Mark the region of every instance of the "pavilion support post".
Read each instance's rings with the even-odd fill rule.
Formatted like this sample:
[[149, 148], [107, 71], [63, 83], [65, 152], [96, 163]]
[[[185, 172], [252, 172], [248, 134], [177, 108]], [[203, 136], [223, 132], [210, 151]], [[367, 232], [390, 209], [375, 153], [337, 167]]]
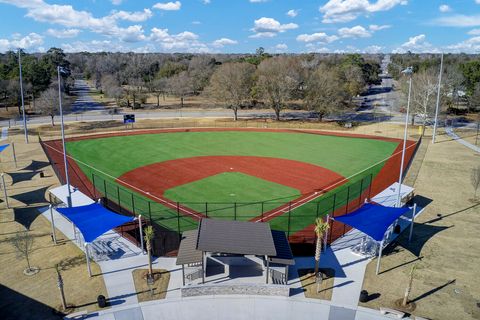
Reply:
[[49, 208], [51, 220], [52, 238], [55, 245], [57, 244], [56, 234], [55, 231], [55, 227], [53, 213], [53, 207], [50, 203]]
[[270, 283], [269, 282], [269, 260], [267, 255], [266, 258], [266, 263], [267, 267], [266, 272], [266, 284]]
[[143, 230], [142, 217], [140, 214], [138, 217], [139, 224], [140, 240], [140, 245], [142, 254], [144, 254], [144, 247]]
[[381, 257], [382, 257], [383, 246], [384, 244], [384, 240], [382, 239], [381, 243], [380, 241], [379, 250], [377, 262], [376, 271], [376, 275], [380, 274], [379, 273]]
[[206, 272], [205, 263], [204, 253], [202, 250], [202, 284], [206, 283], [205, 282], [205, 276]]
[[90, 262], [89, 251], [89, 244], [87, 241], [85, 244], [85, 252], [87, 264], [87, 266], [89, 277], [92, 277]]
[[185, 285], [185, 271], [184, 264], [182, 264], [182, 281], [184, 287]]
[[412, 238], [414, 222], [417, 208], [417, 204], [415, 202], [414, 204], [412, 214], [411, 223], [410, 225], [409, 240], [407, 241], [411, 242], [411, 238]]

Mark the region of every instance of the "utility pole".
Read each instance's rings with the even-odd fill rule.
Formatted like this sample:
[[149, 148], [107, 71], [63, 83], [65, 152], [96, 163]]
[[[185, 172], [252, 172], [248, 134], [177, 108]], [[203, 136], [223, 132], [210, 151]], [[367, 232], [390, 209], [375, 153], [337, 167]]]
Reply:
[[441, 57], [440, 70], [438, 80], [437, 96], [436, 105], [435, 116], [433, 132], [432, 139], [432, 143], [435, 143], [437, 126], [438, 116], [440, 100], [441, 85], [443, 68], [443, 54], [442, 52]]
[[18, 52], [19, 74], [20, 82], [20, 86], [21, 102], [22, 106], [23, 122], [24, 129], [25, 141], [28, 145], [28, 133], [26, 117], [25, 111], [24, 98], [23, 86], [22, 73], [21, 54], [21, 50], [19, 47]]

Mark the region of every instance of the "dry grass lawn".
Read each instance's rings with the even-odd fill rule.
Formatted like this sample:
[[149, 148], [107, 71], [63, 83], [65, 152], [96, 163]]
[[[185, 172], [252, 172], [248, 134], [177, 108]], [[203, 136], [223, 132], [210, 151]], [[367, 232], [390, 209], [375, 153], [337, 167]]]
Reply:
[[[61, 308], [60, 294], [57, 285], [57, 277], [54, 267], [57, 263], [61, 265], [67, 304], [76, 308], [70, 311], [86, 310], [92, 311], [97, 309], [96, 300], [97, 295], [102, 294], [107, 296], [106, 290], [102, 276], [96, 276], [89, 278], [86, 268], [86, 264], [83, 252], [74, 244], [66, 240], [65, 236], [57, 230], [58, 246], [53, 244], [50, 234], [51, 226], [47, 219], [40, 215], [36, 209], [47, 205], [45, 198], [45, 191], [50, 186], [59, 184], [38, 143], [32, 141], [27, 146], [22, 140], [23, 136], [9, 138], [15, 141], [18, 163], [18, 170], [14, 167], [10, 147], [1, 154], [1, 161], [2, 171], [7, 172], [5, 176], [11, 209], [6, 209], [3, 200], [0, 204], [0, 263], [2, 267], [0, 273], [0, 319], [58, 319], [61, 315], [54, 313]], [[40, 268], [40, 272], [32, 276], [24, 276], [23, 271], [26, 267], [25, 259], [18, 259], [16, 251], [9, 240], [19, 231], [25, 231], [28, 227], [34, 238], [33, 250], [30, 256], [31, 265]], [[35, 170], [21, 170], [31, 164], [33, 160], [39, 161]], [[98, 264], [92, 263], [92, 274], [99, 274], [100, 270]], [[46, 178], [39, 177], [40, 170], [45, 172]]]
[[[164, 269], [153, 269], [153, 273], [155, 281], [151, 288], [147, 285], [146, 277], [148, 273], [148, 269], [137, 269], [131, 272], [134, 280], [135, 289], [137, 293], [137, 298], [139, 302], [150, 301], [152, 300], [165, 299], [168, 287], [170, 277], [170, 273]], [[153, 292], [153, 295], [150, 293]]]
[[473, 189], [470, 182], [472, 168], [480, 164], [480, 155], [452, 140], [444, 134], [440, 134], [435, 145], [430, 143], [414, 186], [418, 203], [427, 204], [426, 209], [416, 221], [412, 243], [408, 243], [408, 235], [402, 234], [397, 243], [388, 250], [382, 260], [380, 276], [375, 275], [376, 259], [368, 265], [363, 287], [371, 294], [378, 293], [380, 297], [362, 305], [376, 309], [382, 306], [392, 307], [395, 300], [402, 298], [408, 281], [408, 276], [413, 264], [417, 265], [410, 299], [418, 306], [412, 314], [432, 319], [480, 319], [480, 239], [479, 235], [480, 221], [480, 203], [472, 203]]

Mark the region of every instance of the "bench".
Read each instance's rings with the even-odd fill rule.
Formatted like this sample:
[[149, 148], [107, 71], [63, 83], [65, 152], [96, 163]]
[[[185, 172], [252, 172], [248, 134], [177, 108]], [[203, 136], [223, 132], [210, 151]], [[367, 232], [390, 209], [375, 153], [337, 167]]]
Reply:
[[392, 315], [396, 316], [396, 318], [400, 319], [404, 317], [405, 315], [405, 313], [401, 311], [396, 310], [388, 308], [380, 307], [380, 313], [383, 315]]
[[86, 310], [82, 310], [77, 312], [69, 314], [67, 317], [69, 319], [84, 319], [84, 318], [88, 313], [88, 311]]

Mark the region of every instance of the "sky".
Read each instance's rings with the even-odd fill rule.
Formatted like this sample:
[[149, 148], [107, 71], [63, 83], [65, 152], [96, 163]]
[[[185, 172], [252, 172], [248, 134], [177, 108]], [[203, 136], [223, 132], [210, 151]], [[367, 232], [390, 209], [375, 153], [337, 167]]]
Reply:
[[69, 52], [90, 51], [130, 52], [253, 53], [261, 46], [269, 53], [346, 52], [387, 53], [392, 52], [453, 52], [480, 53], [480, 0], [448, 0], [442, 1], [420, 0], [223, 0], [144, 1], [132, 0], [0, 0], [0, 52], [22, 48], [29, 52], [43, 52], [54, 46]]

